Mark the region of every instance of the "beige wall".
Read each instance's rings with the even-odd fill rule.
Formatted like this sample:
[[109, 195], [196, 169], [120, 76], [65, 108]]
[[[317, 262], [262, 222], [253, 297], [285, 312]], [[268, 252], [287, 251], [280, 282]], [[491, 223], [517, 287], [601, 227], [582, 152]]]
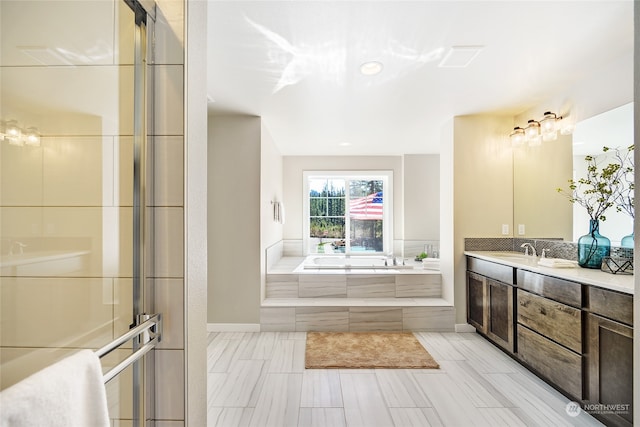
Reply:
[[[453, 177], [454, 234], [453, 239], [453, 256], [454, 298], [457, 324], [466, 323], [466, 290], [465, 279], [466, 261], [464, 255], [464, 238], [473, 237], [510, 237], [513, 226], [513, 160], [511, 147], [504, 133], [512, 127], [513, 117], [480, 116], [455, 116], [453, 124], [453, 169], [456, 173]], [[502, 224], [509, 225], [509, 236], [502, 236]]]
[[[442, 281], [442, 297], [450, 304], [454, 304], [455, 285], [454, 240], [455, 235], [454, 220], [454, 214], [455, 210], [454, 201], [454, 121], [452, 117], [441, 127], [440, 144], [440, 175], [439, 179], [440, 199], [440, 231], [439, 235], [440, 245], [440, 266]], [[464, 317], [466, 318], [466, 310], [460, 308], [456, 308], [456, 319], [462, 309], [465, 313]]]
[[404, 195], [404, 219], [403, 223], [405, 240], [439, 240], [440, 236], [440, 155], [405, 155], [403, 159], [404, 185], [403, 189]]
[[209, 116], [208, 185], [208, 252], [209, 289], [208, 298], [208, 323], [236, 323], [259, 324], [261, 251], [260, 229], [261, 187], [261, 118], [248, 116]]
[[393, 170], [393, 187], [394, 191], [393, 208], [393, 230], [394, 240], [404, 238], [402, 222], [404, 213], [402, 160], [401, 156], [283, 156], [283, 167], [284, 197], [287, 208], [287, 218], [283, 232], [284, 239], [303, 239], [302, 213], [303, 183], [303, 170]]
[[284, 214], [284, 221], [287, 222], [287, 204], [284, 203], [283, 192], [283, 158], [275, 145], [274, 141], [266, 126], [262, 121], [261, 130], [261, 166], [260, 189], [260, 219], [261, 217], [260, 230], [261, 236], [260, 253], [261, 301], [264, 297], [264, 287], [266, 275], [266, 249], [282, 240], [284, 224], [274, 221], [274, 207], [273, 202], [278, 202], [282, 203]]

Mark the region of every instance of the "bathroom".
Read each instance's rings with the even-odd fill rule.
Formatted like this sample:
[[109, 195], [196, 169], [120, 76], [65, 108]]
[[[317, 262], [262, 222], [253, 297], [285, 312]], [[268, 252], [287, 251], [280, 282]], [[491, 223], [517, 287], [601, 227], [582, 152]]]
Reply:
[[[440, 130], [443, 143], [440, 153], [366, 156], [354, 163], [351, 156], [280, 156], [269, 128], [259, 118], [246, 116], [225, 117], [226, 130], [235, 136], [235, 146], [209, 146], [209, 161], [204, 154], [215, 131], [207, 136], [207, 126], [220, 119], [206, 115], [206, 59], [201, 51], [206, 29], [206, 3], [160, 0], [154, 23], [156, 30], [154, 136], [159, 148], [154, 154], [155, 175], [152, 207], [154, 259], [149, 265], [155, 289], [153, 311], [165, 313], [166, 339], [156, 351], [152, 368], [155, 373], [155, 389], [156, 425], [206, 425], [206, 382], [202, 373], [206, 368], [206, 328], [252, 330], [258, 328], [268, 266], [267, 249], [276, 244], [301, 245], [302, 192], [299, 171], [307, 169], [370, 169], [394, 171], [394, 252], [411, 259], [425, 241], [438, 240], [441, 255], [442, 297], [455, 306], [464, 306], [464, 237], [502, 237], [502, 224], [509, 224], [509, 236], [514, 232], [512, 157], [501, 152], [489, 135], [506, 132], [536, 114], [524, 110], [520, 115], [470, 115], [452, 118]], [[121, 308], [128, 312], [131, 271], [114, 271], [128, 256], [108, 265], [102, 250], [125, 254], [126, 248], [116, 249], [102, 240], [119, 228], [103, 227], [103, 221], [126, 220], [132, 204], [117, 205], [115, 193], [126, 191], [101, 184], [116, 181], [115, 158], [128, 162], [125, 149], [116, 155], [116, 143], [102, 143], [103, 136], [132, 135], [123, 118], [104, 125], [94, 118], [114, 115], [77, 105], [86, 99], [73, 97], [71, 83], [84, 81], [76, 75], [104, 52], [100, 51], [84, 58], [71, 58], [33, 49], [2, 60], [2, 121], [9, 111], [9, 95], [21, 95], [39, 108], [36, 113], [17, 117], [22, 124], [42, 129], [41, 147], [30, 152], [39, 156], [23, 160], [47, 166], [45, 155], [54, 160], [49, 173], [62, 178], [54, 184], [47, 177], [21, 173], [34, 167], [17, 163], [3, 152], [2, 191], [3, 197], [31, 198], [44, 182], [75, 190], [36, 196], [40, 200], [2, 203], [3, 256], [6, 242], [19, 253], [20, 244], [33, 245], [30, 235], [50, 237], [49, 243], [81, 248], [78, 254], [99, 247], [102, 259], [89, 261], [96, 292], [91, 294], [102, 307], [106, 291], [112, 296], [99, 321], [108, 324], [105, 334], [110, 340], [129, 326], [116, 312]], [[10, 9], [21, 2], [2, 2], [0, 9], [3, 45], [11, 39], [6, 30], [21, 28], [14, 46], [47, 46], [33, 26], [48, 28], [51, 34], [79, 23], [78, 16], [109, 16], [113, 24], [99, 40], [113, 40], [113, 28], [120, 12], [115, 2], [99, 2], [107, 11], [82, 10], [81, 2], [70, 2], [72, 10], [48, 9], [45, 2], [31, 2], [28, 12]], [[70, 134], [75, 137], [91, 135], [110, 156], [109, 170], [98, 158], [98, 185], [85, 177], [96, 176], [95, 164], [79, 153], [59, 163], [54, 156], [73, 154], [78, 143], [53, 139]], [[17, 360], [19, 349], [42, 348], [54, 360], [66, 354], [46, 336], [38, 342], [10, 342], [2, 351], [3, 360]], [[55, 310], [38, 310], [49, 306], [42, 290], [44, 301], [33, 302], [24, 313], [41, 325], [75, 311], [73, 304], [60, 303]], [[110, 89], [87, 83], [79, 88], [114, 107], [120, 77]], [[56, 80], [57, 90], [47, 94], [68, 117], [54, 116], [40, 97], [38, 81]], [[90, 207], [101, 220], [87, 224], [88, 231], [66, 234], [66, 230], [78, 230], [77, 209]], [[284, 225], [273, 221], [271, 201], [282, 201], [287, 213]], [[220, 207], [219, 200], [242, 193], [242, 210]], [[81, 185], [100, 186], [90, 202], [74, 196], [82, 191]], [[483, 159], [484, 186], [477, 186], [477, 176], [459, 171], [477, 169], [477, 159]], [[129, 399], [131, 378], [124, 376], [115, 388]], [[131, 420], [133, 408], [125, 403], [113, 419]], [[215, 174], [224, 172], [225, 183], [233, 178], [234, 188], [219, 188]], [[63, 122], [83, 123], [81, 129], [60, 129]], [[463, 310], [456, 311], [455, 325], [467, 323]], [[207, 200], [206, 189], [216, 188], [217, 198]], [[48, 27], [51, 16], [60, 17], [62, 24]], [[50, 208], [57, 210], [54, 220], [45, 222]], [[43, 366], [35, 362], [23, 365], [28, 371]], [[106, 188], [111, 192], [110, 204], [103, 205]], [[3, 327], [10, 328], [3, 304]], [[215, 227], [232, 222], [243, 227]], [[73, 115], [78, 111], [91, 113], [82, 118]], [[13, 221], [25, 223], [20, 229], [13, 228]], [[19, 175], [21, 187], [10, 186]], [[40, 329], [32, 324], [24, 326], [31, 331]], [[88, 235], [97, 246], [85, 244]], [[414, 197], [427, 192], [434, 198]], [[28, 217], [38, 207], [35, 221]], [[122, 208], [124, 216], [110, 214]], [[57, 175], [62, 170], [71, 171], [69, 175]], [[597, 112], [584, 110], [585, 117]], [[14, 279], [3, 278], [3, 285]], [[42, 228], [31, 229], [34, 222]], [[56, 149], [45, 153], [46, 146]], [[559, 96], [554, 105], [563, 103]]]

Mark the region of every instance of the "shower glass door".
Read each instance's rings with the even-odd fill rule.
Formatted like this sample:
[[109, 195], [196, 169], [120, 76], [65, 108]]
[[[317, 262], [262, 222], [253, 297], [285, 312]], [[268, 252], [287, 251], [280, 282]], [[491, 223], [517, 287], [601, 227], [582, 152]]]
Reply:
[[[127, 331], [142, 311], [144, 243], [145, 150], [147, 90], [146, 12], [134, 1], [20, 1], [0, 1], [0, 378], [0, 389], [6, 388], [38, 370], [78, 350], [99, 348]], [[143, 363], [127, 369], [106, 385], [111, 419], [134, 425], [151, 416], [144, 403]], [[105, 370], [125, 358], [136, 344], [132, 342], [101, 360]]]

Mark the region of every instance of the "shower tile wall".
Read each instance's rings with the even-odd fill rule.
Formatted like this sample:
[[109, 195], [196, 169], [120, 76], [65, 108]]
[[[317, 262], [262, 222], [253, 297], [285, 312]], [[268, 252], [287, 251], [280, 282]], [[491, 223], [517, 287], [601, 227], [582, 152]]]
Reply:
[[157, 0], [155, 68], [155, 133], [152, 151], [153, 163], [152, 176], [153, 188], [148, 196], [151, 213], [151, 229], [149, 245], [154, 248], [153, 258], [148, 264], [147, 277], [149, 309], [163, 314], [163, 339], [155, 353], [155, 417], [157, 425], [169, 425], [176, 427], [184, 424], [185, 380], [185, 355], [184, 320], [185, 316], [184, 261], [184, 139], [184, 0]]
[[[40, 147], [16, 146], [0, 141], [0, 390], [79, 348], [97, 348], [127, 330], [132, 319], [132, 220], [133, 90], [133, 24], [127, 19], [128, 7], [120, 2], [32, 1], [0, 1], [0, 120], [16, 119], [22, 127], [35, 126], [42, 134]], [[148, 195], [150, 227], [147, 234], [152, 259], [147, 260], [146, 310], [164, 313], [164, 339], [156, 353], [156, 419], [182, 426], [184, 418], [184, 321], [183, 144], [184, 0], [161, 0], [157, 2], [155, 74], [155, 134], [151, 139], [150, 180], [154, 182]], [[131, 377], [128, 369], [107, 387], [111, 417], [123, 421], [131, 419]], [[9, 253], [19, 254], [19, 243], [25, 244], [23, 257], [33, 256], [38, 263], [9, 263]], [[127, 352], [121, 350], [103, 360], [104, 367], [112, 365]]]

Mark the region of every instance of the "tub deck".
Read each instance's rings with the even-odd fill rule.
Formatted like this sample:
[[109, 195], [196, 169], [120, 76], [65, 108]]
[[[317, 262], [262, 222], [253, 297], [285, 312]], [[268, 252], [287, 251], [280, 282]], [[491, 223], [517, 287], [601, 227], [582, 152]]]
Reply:
[[395, 269], [385, 268], [329, 269], [325, 268], [311, 269], [303, 267], [304, 257], [285, 257], [273, 266], [267, 274], [265, 297], [261, 305], [261, 330], [270, 331], [447, 331], [454, 330], [454, 307], [441, 297], [441, 276], [439, 271], [423, 269], [421, 263], [410, 261], [417, 268], [411, 269]]

